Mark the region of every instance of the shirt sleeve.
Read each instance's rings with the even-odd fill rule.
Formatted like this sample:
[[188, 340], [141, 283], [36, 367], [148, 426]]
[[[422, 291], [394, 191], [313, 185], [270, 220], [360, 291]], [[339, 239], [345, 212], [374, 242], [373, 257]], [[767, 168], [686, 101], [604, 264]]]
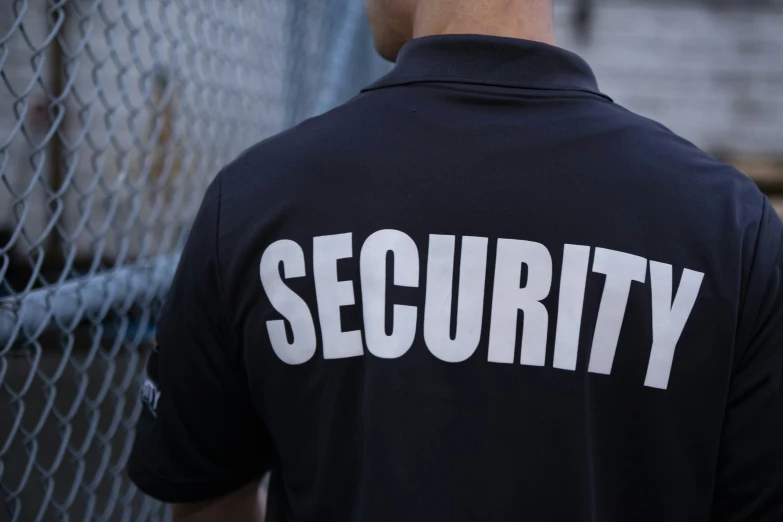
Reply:
[[713, 504], [713, 521], [762, 521], [783, 520], [783, 343], [783, 226], [769, 203], [765, 200], [751, 270], [740, 315], [736, 344], [735, 365], [726, 408]]
[[219, 177], [209, 188], [190, 233], [157, 326], [157, 342], [148, 359], [146, 381], [142, 390], [143, 406], [128, 467], [131, 480], [145, 493], [162, 501], [176, 503], [201, 501], [224, 495], [263, 475], [270, 466], [271, 443], [262, 421], [252, 404], [240, 348], [229, 326], [228, 311], [223, 295], [218, 261], [217, 232], [220, 203]]

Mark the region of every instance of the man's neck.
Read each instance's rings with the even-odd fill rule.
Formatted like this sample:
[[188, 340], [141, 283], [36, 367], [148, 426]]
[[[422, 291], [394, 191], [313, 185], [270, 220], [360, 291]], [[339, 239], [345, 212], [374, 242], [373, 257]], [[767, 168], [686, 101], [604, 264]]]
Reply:
[[556, 44], [552, 15], [551, 0], [421, 0], [416, 10], [414, 22], [414, 38], [436, 35], [457, 34], [477, 34], [517, 38], [538, 41], [554, 45]]

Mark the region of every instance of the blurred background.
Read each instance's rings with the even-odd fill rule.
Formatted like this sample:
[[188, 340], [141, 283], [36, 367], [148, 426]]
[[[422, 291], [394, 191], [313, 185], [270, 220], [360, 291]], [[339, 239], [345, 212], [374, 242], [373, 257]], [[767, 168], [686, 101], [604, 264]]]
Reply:
[[[137, 399], [145, 359], [152, 342], [154, 321], [203, 192], [220, 167], [254, 143], [345, 101], [391, 67], [374, 56], [361, 0], [0, 0], [0, 522], [63, 520], [129, 521], [167, 520], [166, 510], [130, 485], [124, 470], [140, 405]], [[628, 108], [660, 122], [753, 178], [783, 213], [783, 0], [557, 0], [556, 22], [561, 46], [579, 53], [593, 66], [603, 91]]]

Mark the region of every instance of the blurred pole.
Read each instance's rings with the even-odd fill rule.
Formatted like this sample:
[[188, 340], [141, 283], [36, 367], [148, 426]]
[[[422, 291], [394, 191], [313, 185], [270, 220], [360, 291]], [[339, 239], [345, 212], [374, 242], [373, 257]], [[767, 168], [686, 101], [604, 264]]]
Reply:
[[61, 135], [65, 130], [66, 117], [65, 100], [67, 93], [65, 62], [65, 47], [67, 34], [68, 18], [65, 0], [56, 1], [50, 0], [51, 7], [49, 11], [50, 31], [57, 32], [50, 47], [51, 79], [50, 107], [51, 135], [49, 146], [49, 178], [48, 182], [51, 200], [46, 204], [49, 210], [50, 217], [54, 222], [46, 240], [45, 255], [45, 262], [48, 266], [59, 267], [63, 256], [61, 235], [58, 230], [63, 210], [63, 203], [59, 193], [63, 186], [65, 175], [65, 161], [64, 144]]
[[285, 58], [284, 87], [286, 111], [284, 121], [284, 128], [289, 128], [299, 121], [306, 107], [301, 106], [304, 100], [304, 84], [301, 80], [302, 57], [305, 53], [304, 47], [306, 39], [301, 37], [301, 31], [305, 26], [307, 9], [305, 5], [306, 0], [289, 0], [286, 4]]
[[364, 3], [357, 0], [346, 0], [344, 15], [335, 35], [333, 44], [329, 50], [323, 82], [319, 91], [315, 106], [315, 114], [322, 114], [337, 105], [341, 100], [342, 86], [346, 84], [346, 78], [350, 73], [352, 53], [351, 51], [361, 35], [364, 21]]
[[581, 43], [588, 43], [590, 39], [594, 12], [594, 7], [593, 0], [576, 0], [576, 5], [573, 16], [573, 23], [575, 35]]

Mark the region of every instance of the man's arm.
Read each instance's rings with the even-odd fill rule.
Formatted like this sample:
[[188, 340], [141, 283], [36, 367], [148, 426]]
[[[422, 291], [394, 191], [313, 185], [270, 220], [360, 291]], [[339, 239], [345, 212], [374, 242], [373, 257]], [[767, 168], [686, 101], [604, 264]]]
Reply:
[[143, 406], [129, 463], [129, 477], [145, 493], [164, 502], [175, 504], [174, 513], [178, 520], [207, 520], [211, 522], [259, 520], [260, 509], [256, 501], [257, 483], [270, 466], [273, 449], [270, 436], [252, 401], [241, 344], [237, 342], [230, 315], [230, 307], [223, 293], [218, 242], [220, 188], [218, 179], [208, 190], [189, 236], [157, 326], [157, 342], [147, 361], [147, 378], [142, 395]]
[[255, 481], [225, 496], [212, 500], [198, 503], [176, 504], [172, 505], [173, 522], [208, 522], [221, 521], [252, 522], [263, 522], [265, 511], [266, 493], [259, 481]]
[[765, 201], [750, 272], [741, 309], [735, 345], [736, 354], [724, 421], [711, 521], [716, 522], [777, 521], [783, 520], [783, 226], [769, 204]]

